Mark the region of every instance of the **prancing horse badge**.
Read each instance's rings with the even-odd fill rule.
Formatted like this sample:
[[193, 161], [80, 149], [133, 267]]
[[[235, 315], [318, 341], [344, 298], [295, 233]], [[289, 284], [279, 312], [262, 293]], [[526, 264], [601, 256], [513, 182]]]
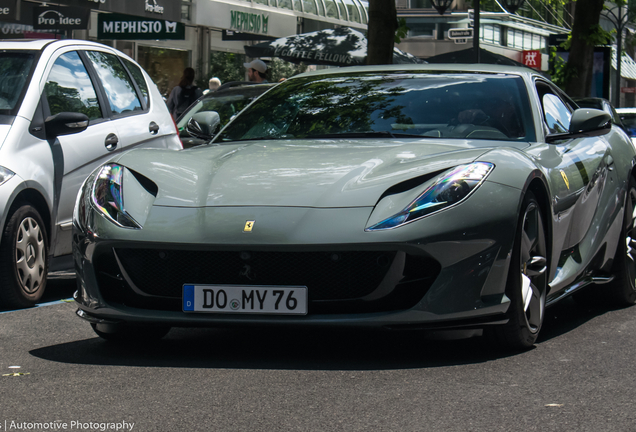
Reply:
[[251, 232], [253, 228], [253, 226], [255, 221], [246, 221], [244, 228], [244, 232]]

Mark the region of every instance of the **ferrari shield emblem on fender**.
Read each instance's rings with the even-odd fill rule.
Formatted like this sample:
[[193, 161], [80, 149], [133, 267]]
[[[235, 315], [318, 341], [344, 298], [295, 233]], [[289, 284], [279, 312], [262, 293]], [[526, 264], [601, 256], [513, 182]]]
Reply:
[[255, 221], [246, 221], [244, 228], [244, 232], [251, 232], [253, 228], [253, 226]]
[[570, 189], [569, 186], [569, 181], [566, 174], [563, 170], [560, 170], [561, 175], [563, 179], [568, 190]]

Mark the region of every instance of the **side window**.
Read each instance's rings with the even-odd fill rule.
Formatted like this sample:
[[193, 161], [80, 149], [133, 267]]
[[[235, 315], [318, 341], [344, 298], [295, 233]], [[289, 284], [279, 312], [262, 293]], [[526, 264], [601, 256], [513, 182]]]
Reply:
[[87, 51], [86, 53], [103, 84], [104, 89], [110, 105], [111, 110], [114, 115], [126, 113], [143, 109], [141, 103], [138, 97], [133, 84], [129, 76], [117, 56], [103, 52], [93, 51]]
[[122, 59], [128, 69], [132, 75], [138, 86], [146, 103], [147, 106], [149, 106], [148, 88], [142, 72], [140, 68], [135, 64], [126, 59]]
[[87, 71], [77, 52], [70, 52], [62, 55], [55, 61], [47, 80], [44, 91], [47, 98], [51, 114], [54, 115], [63, 112], [76, 112], [85, 114], [92, 120], [101, 118], [102, 114], [95, 90]]
[[571, 113], [562, 101], [556, 95], [549, 93], [545, 93], [542, 97], [542, 104], [546, 123], [551, 134], [556, 133], [567, 133], [570, 125]]

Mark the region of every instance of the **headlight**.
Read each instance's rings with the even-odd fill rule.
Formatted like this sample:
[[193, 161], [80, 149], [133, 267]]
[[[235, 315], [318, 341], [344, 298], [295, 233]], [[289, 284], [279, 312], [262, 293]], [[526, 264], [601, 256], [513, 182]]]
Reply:
[[421, 194], [400, 212], [365, 229], [367, 231], [383, 230], [397, 227], [411, 222], [441, 210], [457, 204], [468, 197], [485, 179], [495, 166], [491, 163], [481, 162], [476, 162], [466, 165], [461, 165], [440, 177]]
[[0, 167], [0, 185], [1, 185], [7, 181], [12, 177], [16, 174], [15, 173], [8, 169], [1, 166]]
[[138, 229], [142, 227], [131, 215], [127, 213], [124, 207], [123, 194], [123, 183], [124, 167], [116, 164], [107, 164], [100, 168], [97, 174], [92, 187], [92, 202], [95, 208], [105, 217], [120, 227]]

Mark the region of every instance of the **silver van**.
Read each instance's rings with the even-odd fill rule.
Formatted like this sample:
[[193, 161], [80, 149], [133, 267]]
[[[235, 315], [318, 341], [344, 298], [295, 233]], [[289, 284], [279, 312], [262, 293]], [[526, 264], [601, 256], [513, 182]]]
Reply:
[[77, 40], [24, 40], [0, 42], [0, 229], [0, 308], [27, 307], [37, 302], [44, 292], [48, 272], [72, 268], [71, 248], [72, 214], [77, 193], [84, 180], [93, 169], [120, 152], [139, 146], [174, 149], [182, 149], [175, 125], [156, 86], [142, 68], [125, 54], [102, 44]]

